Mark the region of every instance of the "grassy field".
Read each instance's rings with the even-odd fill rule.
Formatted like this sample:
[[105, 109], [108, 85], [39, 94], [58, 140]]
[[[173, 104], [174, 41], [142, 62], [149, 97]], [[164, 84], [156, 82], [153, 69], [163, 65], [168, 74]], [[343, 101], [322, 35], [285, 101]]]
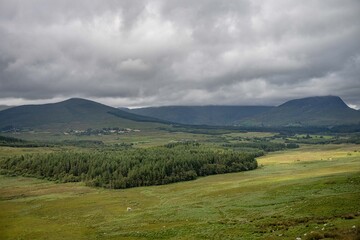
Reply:
[[73, 141], [92, 140], [102, 141], [106, 144], [127, 143], [127, 144], [132, 143], [136, 147], [147, 147], [163, 145], [173, 141], [181, 141], [185, 140], [200, 141], [205, 141], [212, 138], [211, 136], [203, 134], [198, 134], [179, 132], [170, 132], [151, 129], [149, 130], [144, 130], [140, 132], [133, 132], [122, 134], [101, 135], [101, 136], [96, 135], [86, 136], [65, 135], [61, 133], [41, 132], [30, 132], [14, 133], [2, 134], [3, 136], [18, 138], [30, 141], [35, 141], [39, 142], [46, 141], [54, 143], [69, 140]]
[[[0, 239], [294, 239], [298, 237], [302, 239], [319, 239], [323, 237], [329, 239], [359, 239], [360, 217], [360, 145], [328, 145], [306, 146], [298, 149], [272, 153], [258, 159], [260, 168], [254, 171], [210, 176], [191, 181], [161, 186], [135, 188], [123, 190], [108, 190], [85, 187], [80, 183], [57, 184], [52, 182], [32, 178], [0, 176]], [[1, 156], [12, 154], [10, 148], [0, 148]], [[18, 153], [27, 150], [17, 149]], [[132, 210], [126, 211], [129, 206]]]

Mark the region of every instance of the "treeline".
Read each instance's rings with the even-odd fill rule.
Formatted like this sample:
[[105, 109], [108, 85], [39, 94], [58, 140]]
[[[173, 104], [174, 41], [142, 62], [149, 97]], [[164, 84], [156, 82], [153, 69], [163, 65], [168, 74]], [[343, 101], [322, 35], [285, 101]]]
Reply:
[[15, 143], [22, 143], [26, 141], [23, 140], [11, 137], [7, 137], [3, 136], [0, 135], [0, 144], [3, 144], [8, 143], [6, 144]]
[[266, 152], [281, 151], [279, 150], [298, 148], [299, 146], [298, 144], [294, 143], [286, 143], [288, 144], [281, 143], [277, 143], [266, 141], [259, 141], [255, 142], [247, 142], [227, 143], [222, 145], [225, 147], [232, 148], [249, 149], [262, 150]]
[[90, 186], [110, 188], [126, 188], [153, 185], [158, 185], [190, 180], [194, 179], [200, 176], [250, 170], [257, 168], [256, 154], [246, 153], [222, 149], [215, 149], [194, 143], [194, 144], [187, 143], [185, 144], [172, 144], [162, 147], [157, 147], [146, 149], [126, 149], [119, 151], [115, 151], [95, 150], [91, 152], [59, 152], [43, 154], [28, 154], [10, 158], [1, 162], [0, 166], [3, 170], [3, 173], [43, 178], [65, 182], [73, 182], [82, 181]]
[[353, 133], [351, 134], [342, 134], [320, 135], [312, 135], [306, 134], [308, 135], [301, 137], [295, 135], [297, 134], [278, 134], [273, 137], [277, 138], [280, 138], [286, 141], [284, 142], [288, 144], [350, 144], [360, 144], [360, 134], [358, 133]]
[[60, 146], [64, 145], [65, 146], [73, 146], [86, 148], [103, 147], [106, 145], [101, 141], [97, 140], [65, 140], [61, 142], [60, 142], [55, 143]]
[[307, 144], [313, 144], [311, 145], [318, 144], [360, 144], [360, 137], [358, 136], [350, 136], [352, 137], [342, 138], [337, 137], [330, 139], [312, 139], [314, 138], [308, 139], [301, 139], [291, 140], [287, 140], [285, 141], [289, 143], [288, 144], [294, 143]]
[[48, 147], [53, 146], [53, 144], [47, 143], [42, 143], [27, 141], [21, 139], [10, 137], [0, 136], [0, 146], [15, 147], [27, 147], [31, 148], [36, 147]]
[[[105, 145], [102, 141], [94, 140], [67, 140], [56, 142], [51, 142], [29, 141], [21, 139], [11, 137], [1, 136], [0, 134], [0, 146], [15, 147], [24, 147], [28, 148], [43, 147], [67, 146], [73, 146], [85, 148], [94, 148], [105, 147]], [[129, 145], [131, 148], [131, 145], [123, 143], [122, 144], [118, 144], [115, 146], [123, 147]]]
[[285, 126], [287, 127], [282, 127], [246, 126], [220, 126], [198, 125], [174, 124], [167, 128], [163, 128], [160, 130], [166, 130], [170, 132], [180, 131], [183, 132], [197, 133], [208, 134], [212, 135], [223, 134], [235, 132], [277, 132], [283, 134], [315, 134], [348, 133], [360, 133], [360, 123], [356, 124], [349, 125], [325, 126], [308, 126], [294, 127]]

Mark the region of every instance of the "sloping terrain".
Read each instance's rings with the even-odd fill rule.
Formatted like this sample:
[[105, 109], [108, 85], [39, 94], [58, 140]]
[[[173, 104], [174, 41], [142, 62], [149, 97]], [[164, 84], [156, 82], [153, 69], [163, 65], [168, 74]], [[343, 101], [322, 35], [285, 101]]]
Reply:
[[340, 97], [334, 96], [323, 96], [321, 97], [311, 97], [293, 100], [287, 102], [275, 108], [270, 109], [269, 111], [247, 119], [237, 122], [241, 125], [264, 126], [308, 126], [332, 126], [337, 125], [360, 124], [360, 113], [357, 111], [347, 106]]
[[[360, 223], [359, 204], [360, 191], [359, 186], [360, 181], [359, 148], [355, 145], [315, 145], [293, 150], [273, 153], [258, 159], [261, 168], [255, 171], [209, 176], [192, 181], [160, 186], [143, 187], [121, 190], [110, 190], [86, 187], [80, 183], [57, 183], [32, 178], [0, 176], [0, 239], [7, 239], [227, 239], [293, 239], [300, 238], [304, 240], [317, 239], [358, 239]], [[16, 154], [13, 149], [1, 148], [0, 157]], [[28, 151], [17, 148], [17, 154]], [[45, 151], [37, 148], [33, 151]]]
[[232, 126], [236, 125], [245, 126], [283, 127], [288, 126], [298, 126], [302, 127], [315, 126], [328, 126], [360, 124], [360, 112], [348, 107], [339, 97], [333, 96], [326, 96], [324, 97], [312, 97], [294, 100], [289, 101], [277, 107], [263, 106], [178, 106], [154, 107], [135, 109], [118, 109], [85, 99], [73, 98], [62, 102], [56, 103], [37, 105], [27, 105], [10, 108], [0, 111], [0, 129], [12, 128], [27, 129], [39, 129], [55, 131], [78, 128], [78, 129], [110, 127], [148, 128], [154, 125], [175, 123], [195, 125]]
[[141, 108], [128, 110], [129, 112], [137, 114], [156, 118], [161, 119], [168, 121], [173, 122], [184, 124], [195, 125], [214, 125], [221, 126], [232, 125], [239, 120], [254, 116], [258, 114], [266, 112], [273, 108], [269, 106], [165, 106], [163, 107], [155, 107]]
[[277, 107], [265, 106], [174, 106], [152, 107], [133, 109], [123, 109], [130, 112], [167, 121], [193, 125], [234, 126], [232, 125], [249, 126], [282, 127], [295, 126], [305, 127], [312, 126], [326, 126], [345, 125], [360, 124], [360, 111], [355, 110], [347, 106], [340, 97], [334, 96], [322, 96], [320, 97], [313, 97], [291, 100]]
[[12, 107], [10, 106], [4, 105], [0, 105], [0, 111], [10, 108]]
[[12, 127], [17, 128], [44, 129], [56, 130], [74, 128], [78, 127], [83, 128], [110, 127], [120, 126], [121, 127], [148, 127], [146, 122], [155, 122], [158, 120], [140, 116], [95, 102], [88, 100], [76, 98], [73, 98], [62, 102], [38, 105], [27, 105], [10, 108], [0, 112], [0, 128]]

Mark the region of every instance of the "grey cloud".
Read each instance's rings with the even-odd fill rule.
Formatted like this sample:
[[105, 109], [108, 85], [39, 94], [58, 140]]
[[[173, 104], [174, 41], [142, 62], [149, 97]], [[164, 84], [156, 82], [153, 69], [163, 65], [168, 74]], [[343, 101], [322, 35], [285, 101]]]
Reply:
[[229, 1], [201, 0], [197, 1], [153, 0], [132, 1], [68, 0], [57, 1], [33, 0], [26, 1], [0, 0], [0, 103], [11, 105], [19, 99], [30, 102], [40, 99], [53, 99], [75, 97], [89, 98], [113, 105], [132, 106], [187, 104], [278, 104], [291, 98], [315, 95], [339, 95], [348, 103], [360, 107], [359, 59], [360, 53], [360, 29], [358, 25], [360, 13], [360, 2], [356, 0], [302, 1], [274, 0], [270, 1], [250, 0]]

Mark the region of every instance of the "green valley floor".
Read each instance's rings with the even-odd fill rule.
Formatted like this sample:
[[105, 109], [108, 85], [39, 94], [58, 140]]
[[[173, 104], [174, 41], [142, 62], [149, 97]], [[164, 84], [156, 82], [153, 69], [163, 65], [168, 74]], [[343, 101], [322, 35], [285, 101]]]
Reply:
[[[319, 145], [303, 146], [298, 149], [272, 153], [258, 159], [259, 168], [252, 171], [203, 177], [193, 181], [160, 186], [143, 187], [121, 190], [111, 190], [87, 187], [80, 183], [57, 183], [32, 178], [0, 176], [0, 239], [297, 239], [359, 239], [360, 231], [360, 145], [342, 145]], [[9, 155], [9, 149], [0, 148], [0, 154]]]

